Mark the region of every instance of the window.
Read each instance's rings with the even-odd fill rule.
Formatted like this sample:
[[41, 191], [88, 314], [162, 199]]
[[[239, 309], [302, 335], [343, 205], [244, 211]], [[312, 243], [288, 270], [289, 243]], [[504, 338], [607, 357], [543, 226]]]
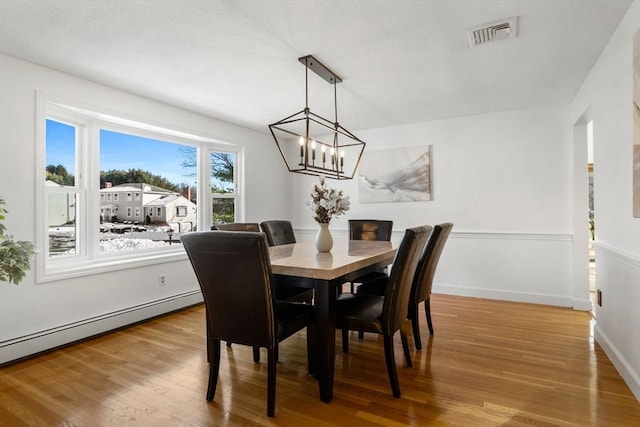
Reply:
[[47, 165], [45, 169], [45, 188], [47, 212], [46, 223], [48, 232], [47, 237], [50, 256], [65, 254], [77, 254], [80, 248], [76, 239], [77, 229], [76, 217], [82, 193], [80, 189], [79, 182], [76, 178], [79, 138], [82, 133], [80, 125], [71, 121], [64, 122], [60, 121], [47, 120], [45, 129], [48, 136], [45, 157]]
[[[237, 147], [167, 129], [97, 113], [41, 99], [42, 104], [41, 153], [39, 157], [44, 173], [36, 190], [45, 197], [38, 197], [38, 253], [37, 274], [40, 281], [90, 273], [96, 269], [117, 269], [121, 264], [164, 262], [169, 257], [185, 257], [180, 245], [167, 245], [167, 230], [180, 233], [210, 228], [212, 220], [236, 221], [239, 200], [236, 162], [240, 152]], [[199, 168], [212, 170], [210, 174], [198, 172]], [[225, 165], [219, 162], [220, 156], [229, 162]]]
[[236, 217], [236, 203], [237, 199], [236, 184], [237, 180], [235, 176], [237, 168], [236, 165], [236, 153], [214, 151], [210, 153], [211, 174], [210, 181], [211, 179], [212, 221], [214, 224], [219, 223], [227, 223], [234, 222]]

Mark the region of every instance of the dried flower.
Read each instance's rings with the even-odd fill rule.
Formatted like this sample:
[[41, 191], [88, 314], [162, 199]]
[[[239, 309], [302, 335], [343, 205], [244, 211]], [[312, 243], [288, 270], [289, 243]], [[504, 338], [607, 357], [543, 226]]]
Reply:
[[312, 200], [307, 203], [315, 214], [314, 219], [319, 223], [329, 223], [333, 216], [339, 216], [349, 210], [350, 205], [349, 196], [344, 196], [343, 191], [327, 187], [324, 176], [319, 176], [320, 184], [314, 183], [311, 194]]

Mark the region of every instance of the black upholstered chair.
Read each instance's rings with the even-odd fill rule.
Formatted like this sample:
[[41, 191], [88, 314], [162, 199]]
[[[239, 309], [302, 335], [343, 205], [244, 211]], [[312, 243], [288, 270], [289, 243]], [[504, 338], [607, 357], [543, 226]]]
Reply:
[[407, 229], [396, 254], [384, 296], [365, 294], [359, 294], [347, 293], [339, 295], [336, 304], [336, 326], [342, 330], [342, 340], [343, 352], [348, 352], [348, 331], [371, 332], [383, 335], [383, 340], [387, 370], [394, 398], [400, 397], [401, 393], [396, 368], [393, 341], [394, 333], [400, 330], [404, 354], [407, 366], [411, 367], [412, 363], [408, 345], [407, 332], [407, 310], [411, 286], [420, 254], [431, 230], [429, 225]]
[[[274, 286], [276, 300], [282, 300], [300, 302], [311, 304], [313, 301], [313, 290], [311, 289], [290, 285], [282, 285], [275, 283]], [[217, 224], [211, 227], [212, 230], [229, 231], [243, 231], [260, 232], [260, 227], [258, 223], [228, 223], [226, 224]], [[254, 347], [254, 362], [259, 364], [260, 358], [259, 349]], [[231, 347], [232, 343], [227, 341], [226, 346]]]
[[[408, 309], [408, 317], [412, 323], [414, 341], [416, 349], [422, 350], [419, 326], [419, 304], [424, 301], [425, 313], [430, 336], [434, 334], [430, 308], [430, 296], [432, 291], [433, 279], [444, 247], [453, 227], [453, 223], [443, 223], [434, 226], [430, 237], [418, 263], [411, 290]], [[385, 291], [386, 283], [382, 281], [374, 281], [361, 286], [358, 290], [359, 293], [366, 294], [382, 295]]]
[[387, 220], [357, 220], [351, 219], [348, 221], [349, 225], [349, 236], [351, 240], [370, 240], [389, 241], [392, 235], [393, 221]]
[[227, 223], [225, 224], [216, 224], [211, 227], [212, 230], [231, 231], [246, 231], [259, 232], [260, 228], [258, 223]]
[[[355, 219], [348, 220], [349, 228], [349, 240], [367, 240], [390, 241], [392, 235], [393, 221], [389, 220]], [[354, 293], [356, 283], [365, 283], [369, 281], [378, 279], [382, 277], [387, 279], [388, 275], [386, 269], [380, 269], [382, 270], [369, 273], [350, 282], [351, 293]]]
[[[313, 299], [313, 290], [309, 287], [303, 287], [286, 284], [276, 284], [275, 286], [276, 299], [281, 300], [286, 300], [299, 302], [312, 303]], [[226, 224], [217, 224], [212, 226], [212, 230], [233, 231], [245, 231], [260, 232], [260, 225], [257, 223], [228, 223]], [[290, 233], [288, 230], [287, 235], [293, 236], [293, 230], [291, 224], [289, 224]], [[269, 246], [275, 246], [269, 242], [269, 235], [265, 232]], [[276, 222], [289, 222], [287, 221], [273, 221]], [[293, 237], [293, 243], [295, 243], [295, 237]], [[279, 238], [285, 235], [280, 236], [278, 233]]]
[[261, 229], [266, 235], [269, 246], [275, 246], [287, 244], [296, 243], [294, 231], [291, 222], [286, 220], [272, 220], [268, 221], [265, 221], [260, 224]]
[[[296, 243], [295, 235], [290, 221], [282, 220], [271, 220], [260, 223], [260, 227], [266, 236], [269, 246], [277, 246], [287, 244]], [[311, 303], [313, 299], [313, 285], [311, 281], [305, 280], [300, 280], [295, 283], [279, 283], [276, 287], [276, 294], [278, 299], [282, 299], [302, 302]]]
[[221, 340], [259, 347], [266, 347], [268, 354], [267, 414], [272, 417], [275, 413], [276, 363], [278, 343], [302, 329], [307, 328], [307, 345], [309, 372], [313, 373], [313, 305], [276, 300], [271, 281], [271, 268], [268, 247], [263, 234], [251, 232], [208, 231], [185, 234], [181, 239], [198, 279], [205, 300], [207, 321], [207, 351], [210, 368], [206, 400], [211, 401], [215, 396], [220, 363], [220, 346]]

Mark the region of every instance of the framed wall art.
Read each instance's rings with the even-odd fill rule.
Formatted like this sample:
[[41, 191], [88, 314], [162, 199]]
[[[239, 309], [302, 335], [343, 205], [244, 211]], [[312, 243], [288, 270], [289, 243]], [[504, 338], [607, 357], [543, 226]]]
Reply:
[[374, 151], [366, 151], [361, 161], [357, 176], [359, 203], [405, 202], [428, 201], [432, 199], [431, 184], [431, 146], [420, 146]]

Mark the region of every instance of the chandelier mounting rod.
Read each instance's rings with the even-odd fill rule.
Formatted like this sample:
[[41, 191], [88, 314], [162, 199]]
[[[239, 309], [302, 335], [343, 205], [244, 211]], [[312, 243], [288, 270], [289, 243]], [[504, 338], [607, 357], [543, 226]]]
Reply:
[[341, 83], [342, 79], [335, 73], [323, 64], [312, 55], [306, 55], [297, 59], [308, 68], [315, 72], [319, 76], [330, 84]]

